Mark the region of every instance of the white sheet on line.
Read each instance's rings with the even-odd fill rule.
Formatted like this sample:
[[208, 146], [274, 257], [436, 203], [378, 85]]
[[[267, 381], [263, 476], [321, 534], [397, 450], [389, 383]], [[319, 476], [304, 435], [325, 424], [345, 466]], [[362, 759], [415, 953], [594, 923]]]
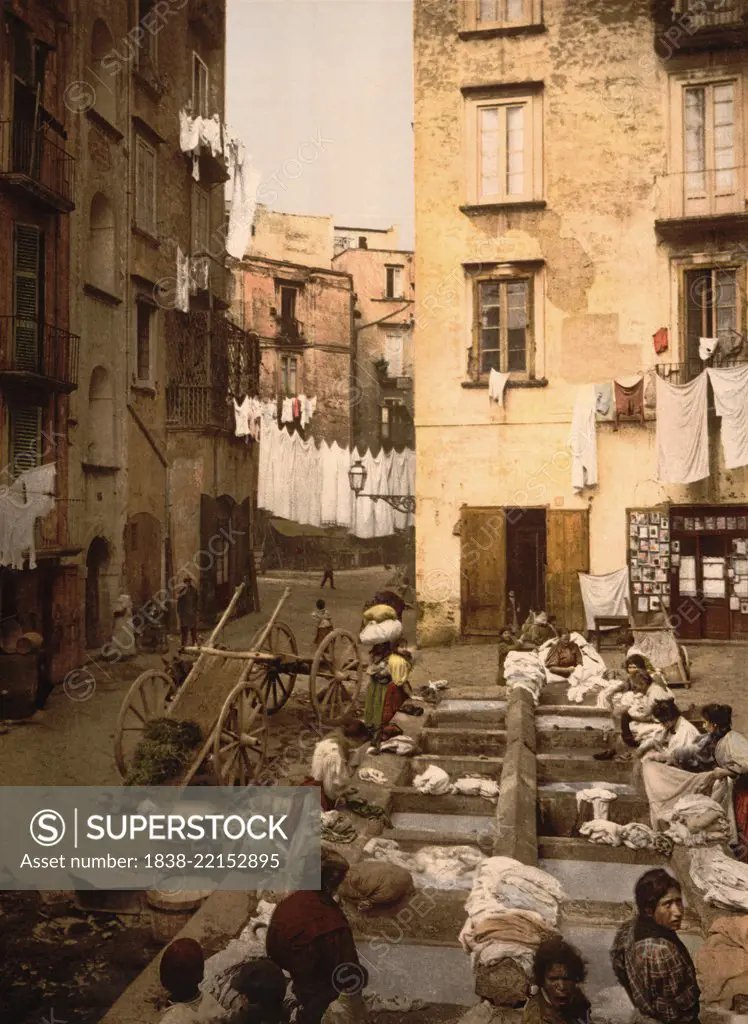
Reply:
[[732, 469], [748, 465], [748, 365], [726, 368], [708, 368], [708, 373], [714, 394], [717, 415], [721, 417], [721, 437], [726, 469]]
[[594, 575], [578, 573], [585, 611], [587, 630], [595, 630], [595, 617], [627, 616], [626, 600], [629, 593], [629, 578], [628, 567], [604, 575]]
[[703, 372], [687, 385], [673, 385], [658, 376], [656, 381], [657, 395], [657, 479], [662, 482], [684, 484], [699, 481], [709, 475], [709, 462], [707, 416], [707, 374]]
[[572, 455], [572, 486], [575, 491], [580, 491], [587, 487], [596, 486], [598, 481], [596, 413], [597, 397], [594, 384], [579, 387], [572, 416], [570, 443]]

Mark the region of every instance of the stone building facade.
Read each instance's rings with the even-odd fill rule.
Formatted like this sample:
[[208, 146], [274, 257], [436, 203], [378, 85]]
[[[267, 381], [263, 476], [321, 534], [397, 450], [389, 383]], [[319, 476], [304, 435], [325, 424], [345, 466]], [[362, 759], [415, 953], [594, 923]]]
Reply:
[[250, 253], [234, 269], [234, 301], [232, 316], [237, 323], [258, 337], [261, 356], [258, 393], [263, 400], [303, 394], [317, 399], [316, 411], [308, 428], [309, 436], [346, 446], [351, 445], [351, 376], [353, 309], [353, 286], [350, 274], [331, 268], [333, 237], [332, 218], [278, 213], [259, 207], [256, 215]]
[[[28, 556], [6, 558], [0, 568], [0, 633], [4, 645], [17, 630], [43, 633], [45, 640], [40, 681], [48, 683], [59, 679], [80, 660], [82, 649], [79, 577], [71, 531], [73, 512], [69, 427], [71, 402], [79, 381], [80, 332], [70, 319], [71, 271], [69, 253], [71, 222], [77, 208], [76, 167], [69, 136], [72, 119], [65, 103], [65, 89], [70, 79], [71, 37], [65, 18], [66, 4], [24, 3], [6, 3], [0, 17], [0, 490], [4, 519], [12, 514], [4, 490], [41, 464], [55, 465], [54, 477], [42, 486], [55, 505], [35, 526], [36, 569]], [[19, 502], [31, 501], [30, 483], [23, 483]], [[6, 656], [6, 685], [12, 685], [13, 670]]]
[[[353, 371], [352, 430], [354, 443], [367, 447], [414, 446], [412, 323], [415, 300], [414, 264], [413, 253], [395, 248], [375, 248], [373, 244], [360, 245], [367, 236], [356, 229], [347, 229], [360, 244], [344, 247], [333, 257], [333, 268], [351, 275], [355, 294]], [[373, 242], [380, 243], [375, 234]]]
[[[717, 336], [726, 362], [745, 361], [746, 287], [746, 3], [643, 0], [621, 5], [598, 0], [438, 2], [415, 5], [416, 270], [420, 295], [415, 312], [416, 423], [418, 431], [417, 564], [421, 642], [495, 635], [510, 612], [507, 593], [514, 590], [521, 612], [544, 605], [560, 624], [584, 626], [577, 572], [608, 573], [626, 566], [641, 526], [657, 529], [672, 561], [654, 569], [653, 585], [632, 570], [631, 598], [637, 611], [654, 590], [683, 637], [733, 639], [748, 634], [748, 611], [731, 582], [741, 576], [730, 560], [746, 539], [747, 469], [725, 470], [717, 420], [710, 411], [711, 475], [695, 484], [675, 485], [658, 482], [651, 371], [681, 385], [703, 370], [698, 338]], [[643, 420], [597, 424], [598, 486], [578, 493], [572, 488], [569, 444], [572, 412], [579, 387], [641, 373], [649, 378]], [[487, 398], [489, 369], [510, 374], [503, 407]]]

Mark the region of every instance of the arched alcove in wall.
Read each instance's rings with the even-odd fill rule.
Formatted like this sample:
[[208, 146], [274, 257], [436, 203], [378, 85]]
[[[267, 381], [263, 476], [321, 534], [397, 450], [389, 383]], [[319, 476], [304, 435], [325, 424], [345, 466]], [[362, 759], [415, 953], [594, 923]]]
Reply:
[[92, 284], [112, 294], [116, 291], [115, 263], [116, 245], [115, 217], [113, 204], [103, 193], [97, 192], [92, 198], [89, 214], [88, 249], [87, 255], [88, 265], [87, 279]]
[[102, 589], [110, 560], [110, 548], [108, 543], [103, 537], [97, 536], [91, 541], [86, 558], [85, 613], [86, 647], [90, 649], [101, 647], [111, 635], [110, 623], [104, 622], [103, 608], [104, 604]]

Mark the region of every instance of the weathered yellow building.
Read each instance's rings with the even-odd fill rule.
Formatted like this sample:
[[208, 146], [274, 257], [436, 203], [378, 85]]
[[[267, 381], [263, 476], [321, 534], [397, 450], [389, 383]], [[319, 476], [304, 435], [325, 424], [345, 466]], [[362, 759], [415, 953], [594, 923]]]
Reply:
[[[418, 432], [417, 580], [421, 610], [420, 643], [428, 644], [465, 636], [494, 635], [510, 613], [508, 595], [514, 591], [521, 616], [542, 606], [570, 627], [584, 626], [577, 572], [606, 574], [629, 565], [634, 610], [669, 608], [682, 637], [731, 639], [748, 635], [748, 562], [740, 562], [748, 535], [748, 476], [745, 468], [725, 470], [719, 426], [709, 389], [709, 476], [696, 483], [674, 485], [657, 479], [655, 375], [675, 385], [691, 382], [707, 366], [745, 363], [747, 227], [748, 4], [743, 0], [631, 0], [625, 4], [601, 0], [431, 0], [414, 4], [417, 300], [415, 314], [416, 427]], [[634, 378], [644, 377], [643, 413], [617, 422], [596, 418], [598, 485], [572, 489], [571, 417], [581, 386]], [[490, 369], [509, 375], [503, 405], [488, 398]], [[720, 343], [710, 360], [700, 359], [700, 339], [717, 337]]]

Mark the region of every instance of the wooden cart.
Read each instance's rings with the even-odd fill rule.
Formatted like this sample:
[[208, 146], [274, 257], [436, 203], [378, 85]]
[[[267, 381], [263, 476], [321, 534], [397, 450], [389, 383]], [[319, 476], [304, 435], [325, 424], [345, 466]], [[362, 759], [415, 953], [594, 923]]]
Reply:
[[186, 649], [186, 653], [196, 655], [196, 661], [180, 688], [166, 671], [148, 670], [139, 676], [126, 695], [119, 713], [115, 736], [115, 758], [119, 772], [124, 779], [145, 726], [151, 719], [166, 717], [197, 722], [206, 740], [180, 783], [188, 784], [212, 752], [212, 771], [222, 785], [249, 785], [257, 776], [266, 756], [269, 716], [280, 710], [291, 696], [298, 674], [308, 674], [310, 698], [320, 723], [329, 724], [356, 706], [362, 684], [363, 664], [355, 635], [337, 628], [326, 636], [310, 657], [299, 656], [295, 637], [289, 626], [277, 619], [292, 590], [285, 590], [268, 622], [254, 636], [248, 651], [233, 651], [217, 647], [218, 639], [243, 590], [244, 583], [237, 588], [230, 603], [204, 646]]

